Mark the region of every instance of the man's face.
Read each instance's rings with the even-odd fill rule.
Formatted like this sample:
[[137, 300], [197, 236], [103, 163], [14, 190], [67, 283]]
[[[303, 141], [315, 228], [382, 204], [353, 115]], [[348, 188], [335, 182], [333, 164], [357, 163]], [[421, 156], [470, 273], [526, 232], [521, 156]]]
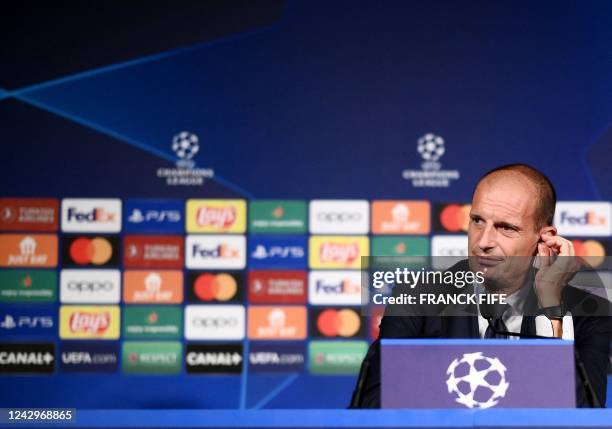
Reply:
[[484, 271], [486, 279], [501, 283], [505, 286], [521, 281], [531, 262], [531, 257], [536, 251], [540, 232], [536, 230], [534, 217], [537, 200], [537, 194], [532, 184], [524, 178], [511, 173], [499, 173], [482, 181], [477, 187], [473, 197], [468, 230], [468, 252], [472, 270]]

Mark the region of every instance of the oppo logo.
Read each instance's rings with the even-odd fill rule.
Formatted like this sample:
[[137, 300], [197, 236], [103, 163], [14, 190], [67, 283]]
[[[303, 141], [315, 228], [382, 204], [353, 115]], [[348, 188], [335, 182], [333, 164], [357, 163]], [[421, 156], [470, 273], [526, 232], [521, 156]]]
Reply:
[[120, 303], [120, 291], [121, 279], [119, 270], [81, 269], [66, 269], [61, 271], [60, 278], [61, 287], [60, 292], [60, 301], [63, 303], [90, 303], [94, 304], [103, 303]]
[[196, 317], [192, 319], [192, 323], [195, 327], [206, 328], [213, 328], [217, 329], [222, 328], [232, 328], [238, 326], [238, 320], [235, 318], [211, 317]]
[[113, 282], [107, 281], [69, 281], [67, 284], [67, 288], [69, 291], [86, 292], [91, 292], [102, 291], [109, 292], [113, 290], [114, 286]]
[[357, 222], [361, 220], [363, 216], [360, 212], [319, 212], [317, 215], [317, 220], [325, 222]]

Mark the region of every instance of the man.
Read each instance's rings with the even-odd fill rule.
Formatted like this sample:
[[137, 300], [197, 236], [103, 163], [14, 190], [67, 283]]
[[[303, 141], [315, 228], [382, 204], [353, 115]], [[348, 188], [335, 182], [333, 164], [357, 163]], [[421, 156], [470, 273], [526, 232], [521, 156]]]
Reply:
[[[612, 334], [609, 305], [607, 301], [567, 285], [579, 268], [572, 243], [558, 235], [553, 223], [556, 195], [551, 182], [538, 170], [523, 164], [512, 164], [494, 169], [481, 178], [474, 191], [468, 230], [468, 249], [469, 261], [463, 261], [452, 267], [449, 271], [466, 270], [485, 272], [484, 292], [507, 294], [508, 303], [495, 317], [494, 324], [484, 318], [479, 310], [468, 312], [462, 316], [449, 312], [447, 308], [433, 316], [430, 312], [409, 315], [395, 311], [388, 306], [380, 325], [380, 338], [508, 338], [505, 332], [573, 339], [593, 389], [584, 389], [581, 372], [577, 370], [577, 405], [583, 408], [593, 403], [605, 404], [608, 367]], [[371, 346], [362, 369], [362, 383], [356, 392], [359, 407], [380, 407], [380, 349], [378, 339]], [[474, 284], [473, 291], [478, 294], [479, 284]], [[596, 396], [595, 401], [588, 396], [591, 392]]]

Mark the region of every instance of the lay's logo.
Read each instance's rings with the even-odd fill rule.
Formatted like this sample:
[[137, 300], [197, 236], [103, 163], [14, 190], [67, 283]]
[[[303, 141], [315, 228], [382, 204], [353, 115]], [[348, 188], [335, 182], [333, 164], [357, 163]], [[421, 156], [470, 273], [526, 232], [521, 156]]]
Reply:
[[60, 309], [60, 339], [115, 339], [119, 338], [119, 306], [62, 306]]
[[246, 229], [246, 202], [243, 200], [220, 200], [198, 199], [187, 200], [187, 231], [194, 233], [244, 233]]
[[236, 222], [236, 208], [231, 206], [221, 207], [212, 207], [205, 206], [197, 208], [196, 221], [199, 226], [208, 226], [219, 229], [227, 229]]
[[311, 236], [309, 244], [309, 262], [310, 268], [334, 268], [357, 269], [361, 268], [361, 256], [368, 256], [369, 241], [367, 237], [357, 236]]

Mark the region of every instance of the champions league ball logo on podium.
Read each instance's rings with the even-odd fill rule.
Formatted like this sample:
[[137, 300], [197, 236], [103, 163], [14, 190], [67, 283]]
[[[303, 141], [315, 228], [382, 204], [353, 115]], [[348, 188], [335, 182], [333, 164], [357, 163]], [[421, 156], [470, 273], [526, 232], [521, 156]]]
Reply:
[[451, 180], [457, 180], [460, 176], [458, 170], [442, 170], [439, 160], [446, 152], [445, 141], [441, 136], [431, 133], [427, 133], [418, 139], [417, 144], [417, 151], [424, 161], [421, 164], [422, 170], [413, 170], [407, 169], [402, 172], [402, 177], [407, 180], [411, 180], [413, 187], [449, 187]]
[[447, 370], [448, 379], [446, 381], [448, 392], [456, 396], [455, 401], [469, 408], [478, 408], [483, 409], [492, 407], [498, 404], [499, 400], [504, 397], [509, 387], [509, 383], [505, 379], [506, 368], [498, 358], [483, 356], [481, 352], [463, 354], [461, 359], [456, 358], [452, 361]]

